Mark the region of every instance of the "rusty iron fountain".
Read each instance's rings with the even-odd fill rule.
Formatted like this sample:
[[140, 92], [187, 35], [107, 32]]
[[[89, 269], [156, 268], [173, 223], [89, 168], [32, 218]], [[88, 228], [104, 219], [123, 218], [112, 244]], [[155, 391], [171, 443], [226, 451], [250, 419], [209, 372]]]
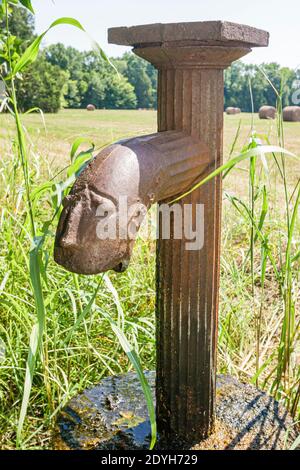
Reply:
[[[153, 64], [158, 70], [158, 134], [121, 141], [103, 150], [81, 174], [65, 202], [56, 238], [55, 259], [69, 270], [80, 274], [94, 274], [113, 269], [121, 273], [128, 265], [136, 238], [123, 236], [119, 212], [109, 212], [120, 198], [126, 198], [129, 205], [140, 208], [131, 214], [127, 223], [138, 230], [147, 211], [154, 203], [165, 204], [184, 194], [199, 180], [222, 164], [224, 91], [223, 72], [234, 61], [248, 54], [253, 47], [264, 47], [268, 45], [269, 33], [248, 26], [220, 21], [162, 24], [115, 28], [109, 29], [109, 42], [133, 47], [133, 52]], [[192, 212], [191, 224], [195, 227], [198, 204], [204, 205], [204, 243], [201, 248], [192, 251], [186, 248], [187, 238], [175, 236], [175, 226], [172, 218], [170, 237], [163, 237], [162, 216], [159, 222], [160, 235], [157, 245], [157, 365], [156, 376], [152, 373], [146, 373], [156, 395], [156, 410], [159, 436], [166, 447], [178, 445], [185, 448], [208, 438], [214, 431], [216, 417], [227, 427], [232, 427], [232, 449], [247, 436], [250, 448], [279, 448], [289, 422], [285, 412], [269, 397], [250, 386], [240, 384], [232, 379], [221, 377], [216, 382], [216, 365], [222, 187], [219, 176], [180, 200], [180, 206], [190, 205]], [[137, 380], [133, 374], [121, 377], [107, 378], [97, 387], [72, 400], [59, 419], [60, 435], [60, 447], [75, 448], [147, 448], [149, 435], [146, 407]], [[114, 219], [119, 229], [115, 239], [98, 238], [96, 211], [100, 208]], [[139, 419], [134, 425], [125, 427], [121, 418], [124, 408]], [[139, 432], [139, 439], [135, 433], [135, 427]]]

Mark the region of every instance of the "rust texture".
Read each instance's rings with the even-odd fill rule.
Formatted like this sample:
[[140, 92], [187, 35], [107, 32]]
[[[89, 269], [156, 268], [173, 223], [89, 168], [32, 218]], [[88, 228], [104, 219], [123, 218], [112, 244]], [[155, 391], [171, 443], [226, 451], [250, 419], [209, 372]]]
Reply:
[[[183, 438], [188, 440], [207, 437], [213, 426], [215, 407], [216, 348], [218, 302], [221, 199], [221, 178], [216, 178], [202, 188], [197, 190], [182, 200], [180, 204], [204, 204], [204, 247], [199, 251], [189, 251], [185, 249], [186, 240], [158, 240], [157, 250], [157, 409], [158, 424], [160, 433], [166, 434], [166, 439]], [[211, 171], [222, 163], [223, 95], [223, 69], [178, 69], [160, 70], [159, 79], [159, 130], [182, 129], [204, 140], [210, 149], [210, 165], [207, 171]]]
[[[169, 240], [163, 240], [160, 219], [160, 236], [157, 246], [157, 300], [156, 304], [157, 322], [157, 378], [156, 389], [157, 417], [159, 434], [168, 442], [201, 440], [209, 436], [214, 427], [215, 415], [216, 364], [220, 254], [221, 192], [221, 178], [218, 177], [181, 200], [181, 205], [192, 204], [195, 227], [196, 204], [204, 204], [204, 247], [198, 251], [187, 251], [185, 239], [177, 240], [174, 236]], [[198, 46], [171, 43], [154, 46], [150, 41], [149, 45], [136, 47], [133, 52], [154, 64], [159, 69], [158, 100], [158, 128], [161, 133], [173, 129], [182, 130], [206, 143], [209, 149], [210, 159], [206, 174], [220, 166], [222, 162], [224, 99], [224, 70], [233, 61], [250, 52], [248, 44], [230, 44]]]
[[[180, 194], [188, 189], [204, 172], [209, 163], [209, 150], [206, 144], [200, 141], [197, 136], [192, 136], [185, 132], [173, 130], [169, 132], [160, 133], [121, 141], [106, 148], [97, 155], [77, 179], [69, 196], [64, 199], [64, 209], [61, 215], [56, 237], [55, 250], [55, 260], [70, 271], [81, 274], [95, 274], [113, 269], [121, 273], [128, 266], [136, 237], [127, 237], [128, 229], [131, 225], [138, 231], [148, 209], [156, 202]], [[107, 239], [99, 238], [97, 227], [102, 221], [97, 214], [99, 210], [106, 215], [104, 223], [115, 222], [117, 236]], [[123, 209], [118, 205], [125, 196], [128, 204], [128, 220], [122, 219]]]
[[[140, 26], [133, 28], [115, 28], [109, 32], [110, 42], [134, 45], [134, 52], [156, 66], [159, 71], [158, 100], [158, 134], [124, 141], [107, 148], [96, 157], [78, 179], [65, 203], [56, 238], [55, 259], [69, 269], [78, 273], [93, 274], [114, 268], [120, 272], [126, 267], [135, 241], [118, 237], [114, 240], [99, 240], [96, 233], [97, 207], [109, 208], [121, 196], [127, 196], [129, 205], [140, 202], [147, 210], [155, 201], [171, 203], [174, 196], [184, 193], [195, 182], [219, 166], [222, 162], [223, 102], [223, 69], [250, 51], [252, 46], [265, 46], [268, 42], [268, 33], [245, 26], [220, 22], [202, 22], [189, 24]], [[169, 442], [204, 439], [212, 431], [215, 417], [216, 359], [220, 251], [221, 193], [221, 178], [216, 178], [180, 201], [180, 205], [191, 204], [195, 224], [197, 204], [204, 205], [204, 246], [196, 251], [189, 251], [185, 239], [175, 239], [173, 220], [171, 230], [171, 239], [164, 240], [162, 234], [162, 220], [160, 220], [160, 238], [157, 245], [157, 378], [156, 390], [158, 428], [161, 437]], [[139, 228], [141, 219], [140, 214], [132, 213], [129, 222]], [[110, 216], [118, 220], [118, 212], [113, 212]]]
[[199, 22], [195, 21], [196, 22], [160, 24], [162, 23], [124, 27], [110, 28], [108, 32], [108, 39], [110, 43], [131, 46], [155, 44], [159, 45], [171, 43], [180, 43], [180, 45], [194, 44], [201, 45], [243, 45], [243, 47], [264, 47], [268, 45], [269, 37], [269, 33], [265, 31], [245, 25], [224, 21], [203, 21]]
[[[123, 375], [107, 377], [95, 386], [72, 398], [59, 414], [54, 432], [53, 446], [57, 450], [149, 450], [151, 430], [146, 401], [137, 375], [133, 371]], [[290, 448], [299, 433], [292, 417], [283, 406], [265, 393], [248, 384], [241, 383], [229, 376], [217, 376], [216, 425], [214, 431], [207, 440], [178, 443], [173, 441], [165, 442], [158, 440], [155, 447], [155, 451], [169, 450], [177, 451], [190, 450], [282, 450]], [[145, 375], [151, 388], [151, 392], [155, 402], [155, 373], [147, 371]]]

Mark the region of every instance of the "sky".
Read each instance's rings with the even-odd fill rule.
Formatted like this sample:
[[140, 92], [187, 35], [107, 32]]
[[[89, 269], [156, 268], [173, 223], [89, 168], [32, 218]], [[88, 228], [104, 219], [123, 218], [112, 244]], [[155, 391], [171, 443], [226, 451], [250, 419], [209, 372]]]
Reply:
[[[294, 68], [300, 67], [300, 0], [136, 0], [32, 0], [36, 13], [36, 28], [38, 33], [43, 32], [55, 18], [66, 16], [71, 16], [80, 21], [92, 37], [98, 42], [108, 55], [117, 57], [129, 49], [121, 46], [109, 45], [107, 41], [107, 28], [117, 26], [129, 26], [141, 24], [213, 20], [226, 20], [250, 25], [270, 32], [270, 44], [268, 48], [255, 48], [243, 61], [248, 63], [277, 62], [283, 66]], [[90, 40], [84, 33], [69, 26], [59, 26], [47, 34], [43, 44], [47, 45], [58, 42], [73, 46], [81, 50], [87, 50], [91, 48]]]

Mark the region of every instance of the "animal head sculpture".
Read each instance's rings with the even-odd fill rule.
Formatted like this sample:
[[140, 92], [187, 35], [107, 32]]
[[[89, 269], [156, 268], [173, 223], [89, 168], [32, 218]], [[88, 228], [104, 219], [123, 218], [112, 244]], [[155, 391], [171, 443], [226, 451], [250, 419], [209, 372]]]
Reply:
[[189, 189], [208, 166], [209, 154], [208, 147], [196, 138], [179, 131], [169, 131], [122, 141], [107, 147], [96, 156], [78, 178], [69, 194], [63, 202], [64, 207], [58, 227], [55, 245], [55, 260], [70, 271], [82, 274], [95, 274], [113, 269], [120, 273], [125, 270], [129, 263], [137, 233], [147, 212], [153, 203], [171, 198]]

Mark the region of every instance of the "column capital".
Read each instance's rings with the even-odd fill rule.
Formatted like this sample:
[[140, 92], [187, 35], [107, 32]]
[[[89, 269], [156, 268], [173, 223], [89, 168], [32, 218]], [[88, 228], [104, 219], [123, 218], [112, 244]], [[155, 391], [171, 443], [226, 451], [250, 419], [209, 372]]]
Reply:
[[108, 32], [108, 42], [133, 47], [133, 52], [151, 63], [159, 69], [182, 68], [217, 68], [222, 69], [227, 67], [234, 61], [242, 57], [251, 51], [252, 47], [267, 47], [269, 40], [269, 33], [249, 26], [228, 22], [214, 21], [143, 25], [137, 26], [112, 28]]

